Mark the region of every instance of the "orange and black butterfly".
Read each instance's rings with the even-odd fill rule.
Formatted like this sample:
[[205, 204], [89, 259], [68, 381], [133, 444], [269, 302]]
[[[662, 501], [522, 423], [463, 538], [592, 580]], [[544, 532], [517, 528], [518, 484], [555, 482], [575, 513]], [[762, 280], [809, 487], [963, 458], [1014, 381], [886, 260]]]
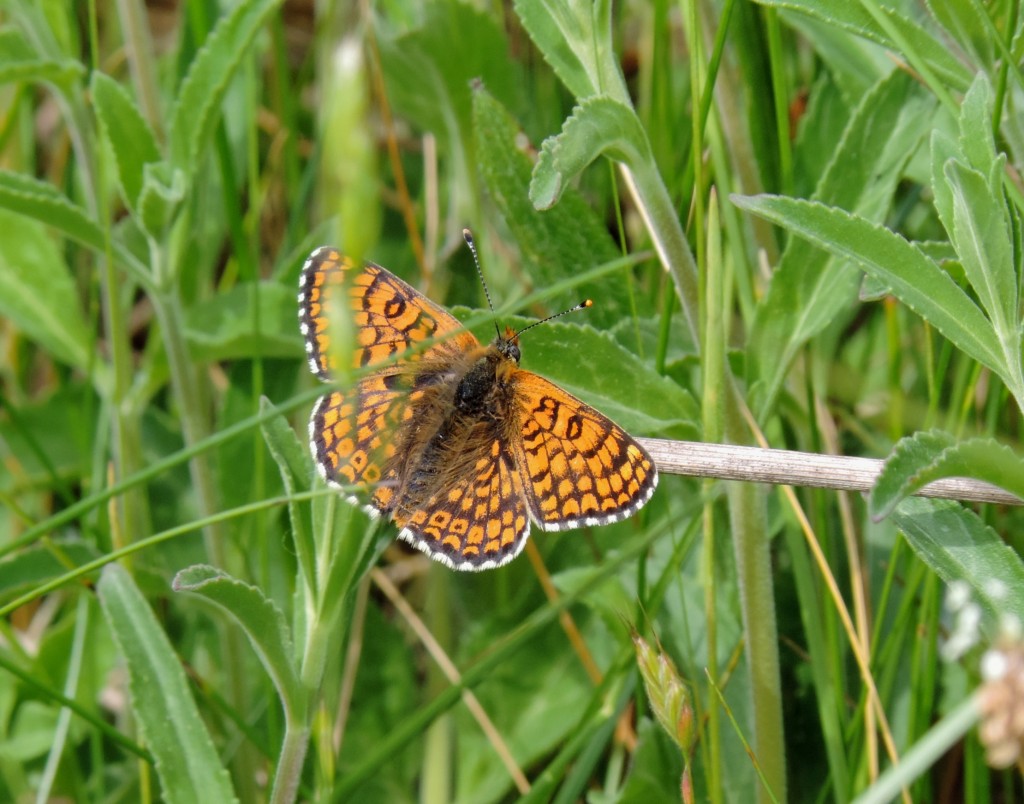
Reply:
[[329, 322], [333, 305], [347, 305], [354, 322], [354, 368], [366, 373], [350, 388], [332, 390], [317, 401], [310, 420], [310, 447], [323, 478], [349, 494], [363, 488], [369, 495], [368, 512], [395, 520], [400, 537], [447, 566], [463, 571], [502, 567], [522, 551], [532, 522], [549, 531], [612, 523], [632, 515], [650, 499], [658, 480], [655, 464], [643, 448], [610, 419], [542, 377], [520, 368], [519, 334], [508, 328], [485, 347], [447, 311], [377, 264], [357, 266], [334, 249], [321, 246], [306, 261], [300, 277], [299, 317], [311, 371], [325, 382], [335, 382]]

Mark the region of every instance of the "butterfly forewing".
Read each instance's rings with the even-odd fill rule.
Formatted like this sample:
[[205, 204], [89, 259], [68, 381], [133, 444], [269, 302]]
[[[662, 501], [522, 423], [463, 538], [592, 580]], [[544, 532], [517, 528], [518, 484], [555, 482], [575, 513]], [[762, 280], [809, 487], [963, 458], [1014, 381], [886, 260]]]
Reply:
[[[479, 342], [453, 316], [381, 266], [368, 262], [361, 269], [333, 248], [322, 247], [312, 253], [300, 274], [299, 317], [311, 370], [323, 380], [330, 382], [337, 368], [331, 342], [332, 322], [330, 313], [335, 305], [347, 305], [355, 329], [352, 368], [361, 369], [394, 365], [402, 360], [415, 360], [425, 355], [456, 354], [479, 346]], [[426, 341], [436, 341], [421, 353], [413, 347]]]

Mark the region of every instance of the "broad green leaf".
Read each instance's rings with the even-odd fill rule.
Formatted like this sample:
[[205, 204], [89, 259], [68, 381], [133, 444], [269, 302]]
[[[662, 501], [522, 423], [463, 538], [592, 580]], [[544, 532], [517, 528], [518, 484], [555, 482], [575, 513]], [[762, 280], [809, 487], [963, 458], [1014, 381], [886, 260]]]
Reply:
[[604, 155], [632, 166], [650, 162], [653, 158], [643, 126], [631, 106], [606, 96], [597, 96], [581, 102], [565, 122], [560, 133], [544, 141], [530, 186], [530, 199], [538, 209], [546, 210], [555, 205], [566, 186], [597, 158]]
[[524, 27], [548, 63], [577, 100], [600, 94], [608, 95], [625, 104], [629, 104], [629, 95], [619, 68], [611, 34], [611, 0], [596, 0], [592, 2], [579, 2], [575, 0], [516, 0], [514, 7]]
[[[637, 744], [631, 755], [627, 776], [616, 793], [615, 800], [623, 802], [675, 801], [680, 795], [680, 782], [684, 767], [684, 758], [655, 721], [645, 715], [636, 725]], [[590, 804], [601, 804], [601, 800], [587, 796]]]
[[962, 581], [969, 585], [975, 598], [984, 606], [996, 624], [1001, 616], [1014, 616], [1017, 622], [1024, 622], [1024, 564], [1018, 554], [975, 514], [956, 502], [913, 497], [902, 500], [891, 515], [890, 521], [902, 531], [919, 558], [945, 582]]
[[58, 709], [41, 701], [28, 699], [22, 702], [14, 713], [11, 722], [5, 724], [5, 739], [0, 740], [0, 754], [6, 762], [29, 763], [42, 757], [52, 748], [54, 731], [57, 723]]
[[[874, 41], [849, 35], [847, 31], [832, 25], [817, 17], [785, 12], [781, 17], [813, 45], [816, 58], [820, 58], [826, 67], [829, 78], [835, 82], [848, 106], [856, 105], [867, 92], [893, 70], [892, 53]], [[794, 153], [794, 159], [800, 159], [800, 154]], [[757, 81], [753, 75], [749, 80]], [[827, 154], [831, 155], [831, 145]]]
[[242, 582], [211, 566], [197, 565], [181, 571], [174, 577], [173, 586], [175, 591], [196, 594], [212, 602], [233, 618], [241, 626], [257, 655], [273, 682], [288, 716], [301, 724], [305, 716], [306, 698], [295, 665], [295, 650], [283, 613], [258, 588]]
[[[1000, 190], [996, 196], [982, 174], [957, 162], [948, 162], [945, 169], [945, 174], [952, 192], [954, 229], [952, 233], [955, 246], [968, 279], [1003, 343], [1016, 342], [1017, 322], [1017, 280], [1014, 268], [1007, 211]], [[1007, 355], [1007, 360], [1016, 359], [1011, 355]], [[1002, 164], [1003, 159], [996, 159], [997, 164]]]
[[22, 32], [15, 28], [0, 28], [0, 60], [7, 62], [23, 61], [33, 58], [34, 51]]
[[[52, 185], [24, 174], [0, 170], [0, 209], [6, 209], [42, 223], [69, 238], [102, 254], [106, 249], [105, 239], [102, 231], [85, 209], [75, 204]], [[145, 287], [152, 287], [147, 269], [126, 247], [115, 240], [111, 243], [116, 259]]]
[[959, 147], [968, 165], [982, 173], [995, 189], [1001, 186], [1002, 165], [996, 166], [996, 150], [992, 127], [992, 109], [993, 101], [991, 87], [984, 73], [978, 73], [964, 97], [960, 110], [959, 123]]
[[104, 249], [104, 237], [102, 231], [85, 209], [75, 204], [52, 185], [24, 174], [0, 170], [0, 206], [53, 227], [69, 238], [98, 251]]
[[982, 68], [978, 75], [984, 75], [984, 70], [994, 68], [995, 50], [988, 27], [982, 21], [988, 10], [975, 0], [928, 0], [927, 5], [933, 15], [966, 53], [970, 53], [975, 62], [971, 67]]
[[91, 91], [98, 119], [112, 150], [124, 199], [128, 206], [134, 209], [142, 189], [144, 165], [161, 159], [154, 134], [124, 87], [103, 73], [97, 71], [92, 74]]
[[83, 380], [66, 382], [55, 391], [37, 400], [25, 401], [16, 406], [8, 402], [0, 419], [0, 489], [9, 494], [24, 493], [24, 489], [46, 490], [60, 496], [62, 483], [67, 483], [69, 487], [88, 474], [95, 437], [95, 417], [99, 404], [93, 387]]
[[982, 438], [956, 443], [952, 437], [942, 431], [927, 431], [902, 439], [895, 447], [887, 460], [870, 496], [869, 508], [872, 516], [877, 520], [889, 515], [898, 502], [938, 479], [954, 477], [975, 479], [991, 483], [1024, 498], [1024, 461], [1008, 448], [991, 439]]
[[[882, 6], [881, 10], [893, 27], [935, 73], [942, 82], [956, 89], [966, 89], [970, 81], [972, 72], [960, 62], [939, 35], [928, 30], [919, 19], [910, 19], [890, 7]], [[759, 4], [810, 16], [880, 44], [891, 50], [899, 52], [899, 48], [879, 26], [874, 19], [864, 8], [862, 3], [845, 0], [756, 0]]]
[[974, 302], [933, 262], [917, 247], [889, 230], [846, 212], [816, 203], [774, 196], [763, 195], [750, 197], [732, 196], [738, 206], [786, 228], [837, 256], [853, 260], [864, 270], [888, 286], [896, 297], [921, 316], [965, 353], [1002, 376], [1007, 375], [999, 344], [990, 325]]
[[129, 574], [119, 565], [111, 564], [104, 569], [97, 585], [98, 597], [109, 627], [127, 666], [134, 718], [155, 761], [164, 799], [169, 802], [195, 803], [199, 790], [203, 800], [224, 802], [237, 801], [229, 775], [221, 763], [214, 745], [199, 714], [181, 664], [167, 636]]
[[[504, 32], [493, 17], [470, 4], [448, 1], [425, 4], [423, 25], [400, 37], [384, 36], [380, 38], [381, 60], [389, 92], [398, 113], [409, 118], [437, 138], [442, 164], [448, 172], [448, 214], [458, 220], [467, 220], [478, 216], [479, 194], [473, 190], [478, 183], [472, 126], [472, 87], [483, 81], [492, 93], [513, 108], [525, 108], [522, 65], [509, 57], [509, 46]], [[375, 200], [379, 191], [374, 183], [371, 193]]]
[[36, 53], [20, 31], [13, 29], [0, 30], [0, 84], [14, 82], [45, 82], [63, 86], [71, 84], [85, 75], [85, 68], [76, 60], [41, 57]]
[[397, 112], [410, 119], [420, 128], [440, 138], [443, 146], [453, 149], [463, 149], [471, 143], [472, 82], [482, 80], [490, 92], [507, 105], [522, 95], [521, 66], [509, 58], [507, 38], [492, 16], [464, 2], [438, 2], [425, 4], [423, 25], [399, 37], [382, 36], [380, 43], [382, 66], [388, 83], [389, 97]]
[[0, 210], [0, 229], [4, 234], [0, 241], [0, 316], [9, 318], [15, 325], [59, 360], [78, 369], [86, 369], [89, 362], [88, 347], [92, 339], [82, 311], [82, 304], [62, 253], [42, 225], [5, 210]]
[[[278, 468], [286, 492], [289, 496], [309, 490], [312, 482], [312, 466], [306, 449], [301, 445], [292, 428], [285, 418], [280, 414], [264, 421], [261, 427], [266, 444]], [[315, 544], [312, 533], [308, 505], [301, 506], [289, 501], [288, 511], [292, 529], [292, 540], [307, 589], [315, 589], [317, 582], [315, 555]], [[265, 414], [274, 408], [272, 403], [264, 397], [260, 401], [260, 413]]]
[[[895, 70], [868, 92], [854, 111], [815, 192], [815, 200], [849, 210], [870, 221], [881, 221], [891, 207], [893, 195], [906, 163], [919, 144], [936, 104], [910, 76]], [[770, 408], [796, 354], [806, 341], [823, 330], [841, 311], [855, 303], [860, 275], [848, 260], [835, 257], [805, 239], [790, 238], [768, 290], [758, 307], [749, 342], [751, 346], [747, 377], [752, 387], [759, 382], [755, 407], [760, 418]]]
[[219, 114], [219, 108], [230, 83], [260, 29], [281, 4], [283, 0], [254, 0], [236, 4], [215, 26], [192, 61], [188, 72], [180, 87], [171, 115], [169, 134], [171, 164], [191, 176], [201, 163], [201, 158], [210, 143]]
[[8, 601], [19, 595], [24, 593], [34, 586], [54, 579], [67, 573], [69, 569], [82, 565], [99, 557], [97, 550], [91, 545], [81, 541], [73, 542], [60, 541], [43, 545], [36, 545], [21, 551], [7, 559], [0, 562], [0, 601]]
[[[508, 724], [502, 734], [511, 752], [523, 767], [531, 767], [557, 751], [562, 741], [578, 734], [579, 719], [593, 693], [577, 661], [558, 647], [559, 635], [554, 628], [534, 635], [530, 650], [521, 650], [510, 655], [494, 673], [491, 681], [476, 690], [484, 710], [500, 722]], [[454, 749], [461, 760], [457, 763], [453, 801], [477, 802], [524, 801], [522, 797], [515, 795], [508, 775], [491, 745], [474, 734], [473, 718], [460, 707], [454, 713], [456, 726]], [[529, 677], [532, 683], [525, 685], [516, 681]], [[567, 801], [583, 801], [583, 797], [571, 796]], [[544, 689], [547, 694], [538, 697], [536, 689]], [[549, 803], [554, 798], [545, 796], [540, 799]]]
[[[811, 197], [822, 184], [826, 171], [835, 161], [836, 148], [849, 124], [854, 111], [848, 104], [841, 89], [827, 71], [823, 71], [811, 87], [805, 111], [799, 120], [799, 125], [793, 145], [793, 179], [795, 183], [793, 195], [797, 197]], [[879, 84], [875, 82], [853, 97], [860, 99], [872, 90], [877, 91]], [[847, 36], [842, 34], [847, 41], [858, 41]]]
[[[589, 267], [607, 264], [622, 256], [612, 241], [604, 223], [579, 193], [571, 188], [565, 190], [561, 202], [550, 210], [540, 213], [531, 204], [528, 195], [532, 166], [530, 159], [517, 144], [520, 129], [505, 109], [482, 87], [474, 92], [474, 132], [480, 172], [485, 186], [520, 251], [534, 287], [547, 291], [568, 275], [578, 275]], [[626, 266], [619, 273], [579, 284], [570, 291], [545, 295], [549, 311], [558, 312], [587, 297], [594, 299], [594, 307], [586, 312], [587, 321], [599, 327], [612, 327], [631, 315], [629, 299], [623, 288], [623, 281], [633, 281]], [[653, 311], [641, 306], [640, 315], [649, 315]], [[484, 264], [484, 274], [492, 275], [491, 266]]]
[[[186, 317], [186, 336], [193, 358], [202, 362], [255, 357], [296, 357], [304, 354], [296, 322], [296, 306], [295, 291], [276, 282], [261, 282], [258, 290], [250, 283], [239, 284], [230, 290], [190, 308]], [[254, 316], [254, 309], [258, 301], [258, 321]]]

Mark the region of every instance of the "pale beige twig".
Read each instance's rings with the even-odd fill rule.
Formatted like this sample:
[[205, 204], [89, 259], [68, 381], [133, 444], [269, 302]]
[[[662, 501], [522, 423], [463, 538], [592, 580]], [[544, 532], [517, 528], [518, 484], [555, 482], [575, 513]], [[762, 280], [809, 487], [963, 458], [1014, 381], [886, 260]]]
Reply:
[[[864, 492], [870, 491], [881, 470], [882, 460], [733, 445], [645, 438], [637, 438], [654, 459], [659, 472], [673, 474], [796, 486], [805, 486]], [[917, 493], [921, 496], [1010, 505], [1024, 504], [1020, 498], [996, 486], [980, 481], [963, 478], [947, 478], [932, 483]]]

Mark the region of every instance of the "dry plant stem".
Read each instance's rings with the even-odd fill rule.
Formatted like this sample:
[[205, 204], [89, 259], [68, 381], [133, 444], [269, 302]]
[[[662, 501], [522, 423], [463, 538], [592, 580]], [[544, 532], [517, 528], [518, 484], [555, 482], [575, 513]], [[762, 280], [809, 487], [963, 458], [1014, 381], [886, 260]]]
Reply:
[[[862, 680], [867, 690], [870, 703], [877, 716], [879, 729], [888, 755], [893, 765], [898, 764], [899, 758], [888, 721], [870, 669], [867, 655], [861, 648], [853, 622], [843, 600], [839, 589], [811, 526], [791, 486], [784, 486], [781, 490], [789, 503], [804, 533], [808, 545], [818, 565], [850, 642], [852, 652], [859, 668]], [[903, 796], [905, 801], [910, 804], [909, 793], [904, 789]]]
[[[784, 485], [826, 488], [847, 491], [869, 492], [882, 469], [883, 461], [876, 459], [826, 455], [786, 450], [658, 439], [637, 438], [654, 459], [660, 472], [692, 476]], [[920, 496], [1011, 505], [1024, 505], [1020, 498], [988, 483], [969, 479], [950, 478], [936, 481], [915, 493]]]
[[[563, 608], [559, 615], [559, 621], [570, 643], [577, 654], [590, 680], [596, 685], [601, 684], [602, 674], [575, 623], [567, 609]], [[553, 583], [534, 540], [528, 540], [526, 544], [526, 553], [544, 592], [549, 602], [556, 603], [559, 597], [558, 592]]]
[[335, 758], [340, 755], [342, 744], [353, 697], [355, 681], [362, 649], [369, 590], [369, 579], [364, 578], [357, 587], [353, 609], [351, 633], [344, 662], [344, 667], [334, 728], [332, 735], [332, 747]]
[[[597, 687], [603, 679], [603, 675], [579, 630], [567, 608], [562, 607], [559, 614], [559, 622], [592, 683]], [[559, 597], [558, 591], [554, 585], [535, 541], [529, 540], [526, 544], [526, 554], [533, 568], [547, 599], [553, 604], [557, 605]], [[631, 753], [636, 750], [638, 738], [630, 720], [629, 709], [623, 712], [615, 732], [616, 740]]]
[[[371, 580], [385, 595], [410, 626], [451, 684], [458, 685], [461, 681], [460, 673], [452, 661], [444, 652], [424, 624], [385, 573], [378, 569], [373, 569], [370, 573]], [[520, 793], [524, 795], [530, 791], [530, 783], [516, 763], [503, 739], [475, 696], [470, 690], [463, 690], [461, 694], [464, 703], [505, 766]]]
[[[870, 649], [870, 633], [871, 627], [867, 599], [867, 589], [861, 551], [858, 543], [852, 501], [848, 493], [839, 493], [837, 497], [839, 511], [850, 574], [850, 586], [860, 648], [867, 656]], [[865, 708], [865, 739], [869, 778], [874, 782], [880, 773], [876, 726], [873, 709]], [[828, 449], [834, 454], [838, 451], [838, 435], [834, 422], [821, 398], [815, 397], [814, 406], [820, 430]]]

